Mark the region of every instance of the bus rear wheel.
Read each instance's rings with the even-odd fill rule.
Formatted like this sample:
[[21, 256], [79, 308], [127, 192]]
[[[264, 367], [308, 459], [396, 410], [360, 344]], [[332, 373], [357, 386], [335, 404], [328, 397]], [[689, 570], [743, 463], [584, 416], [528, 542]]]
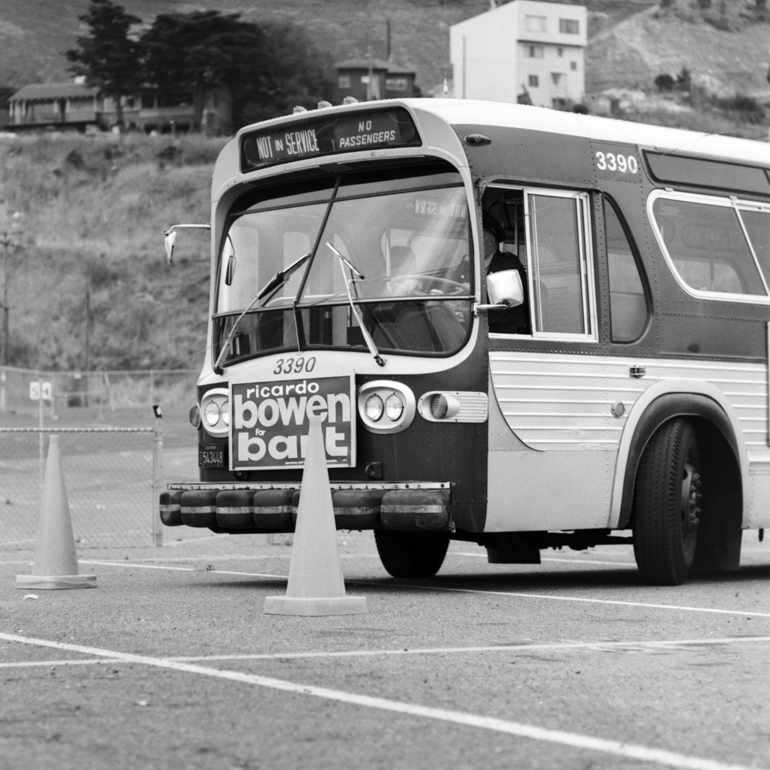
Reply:
[[664, 424], [653, 436], [643, 453], [637, 473], [634, 503], [634, 551], [637, 565], [645, 582], [655, 585], [681, 585], [686, 580], [694, 560], [697, 541], [702, 483], [697, 438], [693, 425], [687, 419], [675, 418]]
[[375, 540], [382, 565], [391, 576], [401, 578], [428, 578], [434, 576], [442, 566], [449, 544], [449, 533], [441, 532], [405, 532], [389, 530], [374, 530]]

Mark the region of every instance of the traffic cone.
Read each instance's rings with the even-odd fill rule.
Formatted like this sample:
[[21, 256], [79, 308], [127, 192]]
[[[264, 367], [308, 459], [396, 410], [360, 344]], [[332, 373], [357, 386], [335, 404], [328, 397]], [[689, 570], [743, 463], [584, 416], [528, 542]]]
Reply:
[[51, 435], [43, 486], [41, 510], [39, 520], [32, 575], [17, 575], [16, 587], [20, 589], [64, 589], [96, 587], [96, 575], [79, 575], [77, 559], [70, 515], [63, 475], [61, 468], [58, 435]]
[[316, 616], [358, 614], [367, 612], [366, 598], [346, 596], [344, 581], [338, 548], [333, 506], [320, 418], [312, 415], [310, 423], [286, 596], [266, 596], [264, 614]]

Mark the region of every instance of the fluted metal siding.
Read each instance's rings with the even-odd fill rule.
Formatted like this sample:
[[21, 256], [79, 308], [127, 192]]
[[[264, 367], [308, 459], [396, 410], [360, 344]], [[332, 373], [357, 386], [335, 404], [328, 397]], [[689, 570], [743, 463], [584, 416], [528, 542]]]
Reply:
[[[767, 448], [768, 439], [768, 402], [767, 365], [755, 364], [656, 359], [624, 359], [613, 357], [505, 352], [492, 352], [489, 357], [492, 381], [503, 414], [509, 426], [526, 445], [539, 450], [568, 449], [613, 451], [617, 449], [626, 417], [637, 398], [651, 385], [662, 380], [692, 380], [709, 382], [721, 391], [739, 416], [740, 427], [747, 449]], [[631, 365], [646, 367], [645, 375], [638, 380], [629, 374]], [[611, 407], [620, 401], [626, 410], [620, 418], [613, 416]]]

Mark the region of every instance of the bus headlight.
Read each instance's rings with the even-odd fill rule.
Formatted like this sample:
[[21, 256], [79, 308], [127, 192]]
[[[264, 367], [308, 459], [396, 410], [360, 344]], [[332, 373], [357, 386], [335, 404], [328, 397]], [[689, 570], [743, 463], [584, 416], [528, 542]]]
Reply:
[[416, 400], [412, 390], [398, 381], [371, 381], [361, 387], [358, 394], [358, 408], [362, 421], [368, 430], [375, 433], [397, 433], [407, 429], [413, 421], [416, 411]]
[[403, 413], [405, 406], [400, 394], [396, 393], [393, 393], [387, 397], [385, 404], [385, 413], [387, 418], [392, 422], [398, 421]]
[[230, 411], [229, 392], [221, 388], [216, 388], [206, 392], [202, 398], [200, 408], [204, 427], [209, 434], [221, 436], [228, 434], [230, 422]]
[[366, 400], [364, 408], [364, 413], [367, 419], [373, 422], [378, 422], [382, 417], [384, 410], [384, 406], [382, 398], [376, 394], [371, 394]]
[[206, 405], [203, 411], [204, 417], [207, 427], [215, 427], [218, 422], [219, 422], [221, 414], [219, 404], [211, 399]]

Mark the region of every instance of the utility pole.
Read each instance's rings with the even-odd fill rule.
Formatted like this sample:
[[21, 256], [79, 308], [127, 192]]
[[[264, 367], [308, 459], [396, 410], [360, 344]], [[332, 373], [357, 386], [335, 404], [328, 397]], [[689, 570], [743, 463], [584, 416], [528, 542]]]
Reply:
[[9, 313], [10, 309], [9, 302], [9, 257], [12, 252], [21, 250], [22, 246], [14, 237], [14, 231], [18, 231], [21, 225], [22, 212], [15, 212], [12, 216], [11, 228], [4, 230], [0, 233], [0, 245], [3, 249], [2, 271], [3, 275], [3, 299], [2, 303], [3, 319], [3, 333], [2, 362], [3, 366], [7, 366], [9, 357]]
[[2, 362], [4, 366], [8, 366], [9, 328], [9, 316], [8, 293], [9, 286], [8, 271], [8, 258], [13, 242], [9, 233], [6, 231], [0, 235], [0, 244], [3, 248], [3, 300], [2, 304], [3, 314], [3, 349]]

